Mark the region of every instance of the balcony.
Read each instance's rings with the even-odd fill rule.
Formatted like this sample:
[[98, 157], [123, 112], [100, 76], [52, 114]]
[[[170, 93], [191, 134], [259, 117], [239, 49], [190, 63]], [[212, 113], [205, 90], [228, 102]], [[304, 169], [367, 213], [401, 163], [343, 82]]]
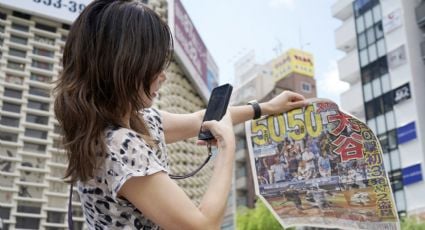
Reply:
[[344, 57], [339, 60], [338, 61], [338, 65], [339, 77], [341, 81], [347, 82], [352, 84], [353, 83], [360, 81], [360, 68], [359, 63], [358, 54], [356, 50], [353, 50]]
[[345, 20], [353, 15], [352, 4], [353, 0], [337, 0], [332, 6], [331, 8], [332, 16], [341, 20]]
[[246, 190], [247, 188], [247, 177], [241, 177], [237, 179], [236, 182], [236, 189], [241, 190], [239, 189]]
[[415, 10], [416, 20], [419, 27], [424, 28], [425, 28], [425, 3], [424, 1], [420, 1], [422, 2], [417, 6]]
[[245, 155], [245, 151], [247, 150], [243, 149], [239, 149], [238, 151], [237, 149], [236, 156], [236, 161], [239, 162], [245, 162], [246, 160]]
[[336, 29], [335, 34], [335, 38], [336, 48], [340, 50], [345, 52], [349, 52], [356, 48], [356, 38], [355, 29], [354, 18], [352, 17], [343, 22], [343, 23], [340, 27]]

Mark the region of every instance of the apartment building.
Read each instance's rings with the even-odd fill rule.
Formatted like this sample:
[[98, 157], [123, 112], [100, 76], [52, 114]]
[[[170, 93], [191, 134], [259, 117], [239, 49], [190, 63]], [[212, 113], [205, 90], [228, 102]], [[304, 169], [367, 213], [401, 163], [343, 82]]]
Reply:
[[425, 109], [423, 101], [425, 94], [424, 64], [423, 59], [425, 53], [424, 38], [425, 6], [424, 1], [414, 0], [337, 0], [332, 7], [332, 16], [341, 21], [341, 25], [335, 32], [335, 47], [346, 54], [338, 62], [340, 80], [350, 83], [350, 88], [341, 95], [341, 105], [343, 109], [363, 120], [374, 131], [381, 143], [385, 168], [389, 176], [399, 216], [412, 215], [425, 217], [425, 197], [421, 195], [425, 189], [422, 169], [424, 165], [424, 145], [423, 136], [425, 128], [425, 121], [423, 116]]
[[[69, 186], [63, 182], [62, 178], [66, 169], [67, 159], [61, 144], [61, 131], [53, 113], [52, 83], [62, 71], [62, 54], [70, 27], [73, 21], [91, 0], [82, 0], [70, 1], [66, 4], [62, 1], [20, 1], [0, 0], [0, 225], [4, 229], [67, 229], [67, 205], [69, 194]], [[180, 1], [152, 0], [144, 1], [164, 19], [168, 21], [176, 39], [175, 57], [168, 70], [168, 80], [159, 91], [159, 98], [154, 107], [172, 112], [185, 113], [196, 111], [205, 107], [209, 92], [218, 83], [218, 69], [205, 45], [195, 50], [200, 57], [201, 68], [192, 62], [194, 50], [191, 50], [191, 57], [185, 45], [190, 43], [203, 44], [199, 35], [194, 36], [178, 26], [179, 20], [190, 20]], [[198, 167], [207, 156], [207, 150], [196, 145], [196, 138], [168, 145], [171, 172], [175, 174], [185, 174]], [[195, 203], [199, 203], [206, 188], [212, 171], [212, 163], [210, 163], [196, 175], [188, 179], [177, 181]], [[74, 225], [76, 229], [84, 229], [84, 218], [78, 195], [74, 188], [72, 200]], [[234, 204], [230, 198], [229, 207], [223, 229], [234, 229]], [[188, 32], [196, 33], [196, 29]]]

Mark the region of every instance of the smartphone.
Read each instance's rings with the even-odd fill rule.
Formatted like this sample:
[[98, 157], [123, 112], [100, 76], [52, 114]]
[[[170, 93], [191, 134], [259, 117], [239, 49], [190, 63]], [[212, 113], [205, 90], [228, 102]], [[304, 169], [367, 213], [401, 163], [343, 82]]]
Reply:
[[[213, 89], [210, 97], [204, 117], [203, 121], [215, 120], [220, 121], [225, 114], [227, 110], [233, 87], [229, 84], [224, 84]], [[199, 140], [210, 140], [214, 139], [214, 138], [211, 132], [207, 130], [208, 131], [200, 131], [198, 137]]]

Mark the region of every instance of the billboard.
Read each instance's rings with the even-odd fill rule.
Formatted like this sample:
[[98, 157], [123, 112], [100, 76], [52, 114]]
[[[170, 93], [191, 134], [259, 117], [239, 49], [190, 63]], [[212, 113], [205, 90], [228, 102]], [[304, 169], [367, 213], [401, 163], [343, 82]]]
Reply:
[[388, 33], [396, 29], [402, 25], [401, 11], [402, 10], [398, 9], [394, 11], [393, 11], [387, 15], [384, 16], [382, 20], [383, 28], [384, 32], [387, 33]]
[[296, 73], [302, 75], [310, 77], [314, 77], [314, 66], [313, 55], [307, 52], [300, 50], [295, 49], [291, 49], [274, 60], [272, 66], [272, 75], [275, 82], [276, 82], [292, 73]]
[[387, 54], [388, 65], [391, 69], [395, 69], [395, 68], [404, 64], [407, 62], [406, 52], [405, 49], [405, 45], [403, 45], [399, 47], [392, 51]]
[[77, 18], [79, 14], [92, 0], [55, 0], [57, 1], [48, 0], [0, 0], [0, 4], [10, 8], [22, 11], [39, 16], [44, 17], [66, 23], [71, 23]]
[[212, 88], [216, 87], [218, 80], [218, 69], [193, 23], [191, 19], [180, 0], [174, 0], [174, 3], [172, 0], [169, 9], [169, 25], [173, 33], [175, 41], [175, 53], [179, 62], [180, 62], [190, 79], [198, 89], [205, 100], [207, 99]]

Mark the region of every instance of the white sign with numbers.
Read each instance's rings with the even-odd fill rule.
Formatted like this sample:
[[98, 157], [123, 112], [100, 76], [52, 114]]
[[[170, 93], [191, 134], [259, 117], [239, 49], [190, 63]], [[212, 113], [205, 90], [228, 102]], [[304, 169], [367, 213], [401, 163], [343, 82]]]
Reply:
[[92, 0], [0, 0], [0, 7], [3, 6], [27, 13], [49, 18], [60, 22], [67, 23], [72, 23], [76, 19], [79, 14]]

